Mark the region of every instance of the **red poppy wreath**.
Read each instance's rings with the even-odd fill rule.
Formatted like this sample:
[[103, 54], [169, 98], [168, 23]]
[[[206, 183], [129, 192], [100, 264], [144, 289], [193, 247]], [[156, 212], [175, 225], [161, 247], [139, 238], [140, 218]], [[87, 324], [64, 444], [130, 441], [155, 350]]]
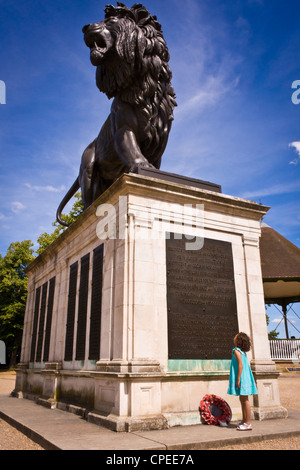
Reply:
[[230, 407], [227, 402], [220, 397], [212, 394], [210, 395], [205, 395], [201, 401], [199, 406], [202, 418], [205, 423], [211, 425], [217, 425], [221, 422], [229, 423], [232, 415]]

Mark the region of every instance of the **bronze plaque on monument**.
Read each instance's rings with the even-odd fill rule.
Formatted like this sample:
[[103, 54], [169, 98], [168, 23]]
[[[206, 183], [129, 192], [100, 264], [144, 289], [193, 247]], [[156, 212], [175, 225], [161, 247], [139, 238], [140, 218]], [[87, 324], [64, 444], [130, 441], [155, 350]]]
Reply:
[[187, 239], [174, 234], [169, 234], [170, 238], [166, 240], [167, 290], [168, 324], [168, 341], [169, 359], [230, 359], [233, 346], [233, 339], [238, 330], [236, 299], [233, 264], [232, 249], [231, 243], [222, 241], [205, 238], [203, 247], [199, 250], [186, 250]]

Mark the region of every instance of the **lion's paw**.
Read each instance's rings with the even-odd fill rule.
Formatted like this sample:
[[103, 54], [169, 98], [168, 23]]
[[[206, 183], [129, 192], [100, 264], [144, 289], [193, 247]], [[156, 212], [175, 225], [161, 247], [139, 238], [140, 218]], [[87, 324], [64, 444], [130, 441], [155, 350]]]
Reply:
[[134, 164], [130, 169], [129, 172], [134, 173], [138, 173], [139, 168], [143, 168], [156, 169], [154, 165], [153, 165], [147, 161], [142, 161], [144, 162], [139, 162]]

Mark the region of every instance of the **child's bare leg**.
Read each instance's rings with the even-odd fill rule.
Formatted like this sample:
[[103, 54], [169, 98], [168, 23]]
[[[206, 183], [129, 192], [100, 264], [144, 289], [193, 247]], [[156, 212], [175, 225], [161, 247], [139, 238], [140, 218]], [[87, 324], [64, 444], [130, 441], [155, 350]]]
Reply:
[[247, 424], [248, 425], [250, 424], [251, 408], [248, 396], [240, 395], [240, 401], [242, 410], [243, 418], [243, 422]]

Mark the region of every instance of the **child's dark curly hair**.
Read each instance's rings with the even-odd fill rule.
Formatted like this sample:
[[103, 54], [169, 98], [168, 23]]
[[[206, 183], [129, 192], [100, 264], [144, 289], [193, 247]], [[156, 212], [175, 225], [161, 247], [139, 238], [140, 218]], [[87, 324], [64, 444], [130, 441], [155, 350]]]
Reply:
[[236, 346], [244, 352], [246, 352], [250, 351], [251, 345], [251, 341], [248, 335], [242, 332], [241, 332], [236, 335]]

